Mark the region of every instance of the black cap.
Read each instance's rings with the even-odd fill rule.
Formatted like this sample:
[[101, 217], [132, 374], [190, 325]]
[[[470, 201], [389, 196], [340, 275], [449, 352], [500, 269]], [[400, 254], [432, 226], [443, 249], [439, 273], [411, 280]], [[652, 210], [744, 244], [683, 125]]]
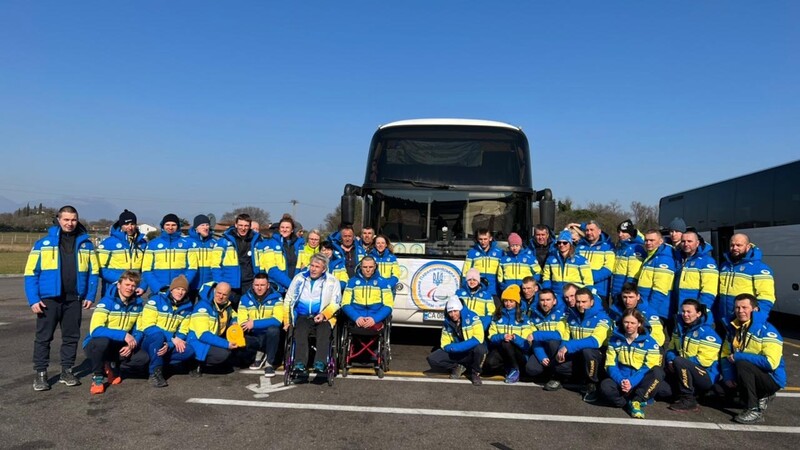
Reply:
[[200, 214], [195, 217], [193, 221], [193, 228], [195, 228], [203, 224], [209, 224], [210, 226], [210, 220], [208, 216], [206, 215]]
[[165, 215], [160, 224], [160, 225], [163, 228], [166, 222], [173, 222], [179, 225], [181, 224], [180, 220], [176, 214], [172, 213]]
[[637, 234], [637, 230], [634, 225], [630, 219], [628, 219], [619, 224], [618, 229], [618, 231], [627, 233], [631, 235], [631, 236], [635, 236]]
[[124, 225], [133, 223], [134, 224], [138, 223], [136, 215], [132, 212], [126, 209], [120, 214], [118, 221], [119, 225]]

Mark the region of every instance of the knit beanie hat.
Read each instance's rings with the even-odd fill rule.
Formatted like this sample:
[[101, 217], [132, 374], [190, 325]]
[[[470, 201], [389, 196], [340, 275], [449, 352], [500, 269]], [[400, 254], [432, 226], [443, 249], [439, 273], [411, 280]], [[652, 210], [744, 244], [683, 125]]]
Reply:
[[446, 304], [446, 312], [456, 311], [460, 311], [463, 309], [463, 305], [460, 300], [456, 295], [452, 295], [448, 300]]
[[618, 229], [619, 232], [624, 232], [630, 234], [631, 236], [635, 236], [637, 234], [637, 230], [634, 225], [630, 219], [627, 219], [619, 224]]
[[135, 214], [129, 210], [125, 209], [120, 215], [118, 221], [118, 225], [124, 225], [132, 223], [135, 224], [137, 223], [137, 218]]
[[169, 287], [169, 291], [178, 288], [182, 288], [188, 291], [189, 284], [187, 278], [183, 275], [179, 275], [173, 279]]
[[178, 225], [180, 225], [180, 220], [176, 214], [172, 213], [171, 213], [164, 216], [160, 224], [161, 227], [163, 228], [166, 223], [169, 222], [173, 222], [177, 224]]
[[568, 230], [562, 230], [558, 235], [556, 242], [567, 242], [572, 243], [572, 235], [570, 231]]
[[687, 228], [685, 221], [681, 218], [680, 217], [676, 217], [672, 219], [673, 220], [669, 223], [668, 228], [669, 230], [673, 230], [681, 232], [681, 233], [686, 232]]
[[508, 287], [502, 292], [501, 296], [501, 300], [505, 301], [506, 300], [511, 300], [519, 304], [521, 300], [521, 288], [515, 284]]
[[480, 273], [476, 268], [472, 268], [467, 271], [467, 273], [465, 279], [468, 280], [473, 279], [480, 282], [480, 277], [481, 279]]
[[508, 237], [508, 244], [511, 245], [522, 245], [522, 240], [520, 236], [516, 233], [511, 233]]
[[195, 217], [193, 221], [193, 228], [195, 228], [203, 224], [210, 224], [210, 220], [208, 216], [201, 214]]

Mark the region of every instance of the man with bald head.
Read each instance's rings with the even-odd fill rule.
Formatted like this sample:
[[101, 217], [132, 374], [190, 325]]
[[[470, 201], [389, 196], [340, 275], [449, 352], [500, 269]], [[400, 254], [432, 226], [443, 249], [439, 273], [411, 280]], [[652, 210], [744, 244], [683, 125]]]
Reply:
[[720, 267], [719, 286], [718, 319], [724, 323], [733, 319], [734, 307], [734, 299], [737, 295], [745, 293], [752, 294], [758, 301], [758, 306], [761, 312], [767, 316], [775, 303], [775, 293], [773, 273], [770, 267], [762, 261], [763, 254], [757, 246], [750, 242], [749, 237], [741, 232], [732, 236], [728, 252], [723, 255], [723, 261]]
[[191, 315], [187, 342], [195, 352], [195, 357], [200, 363], [193, 375], [197, 376], [202, 374], [202, 367], [226, 363], [232, 355], [232, 351], [238, 348], [237, 343], [226, 340], [226, 332], [230, 326], [237, 323], [237, 314], [230, 300], [232, 288], [230, 284], [226, 282], [215, 283], [210, 282], [203, 285], [200, 290], [199, 299]]

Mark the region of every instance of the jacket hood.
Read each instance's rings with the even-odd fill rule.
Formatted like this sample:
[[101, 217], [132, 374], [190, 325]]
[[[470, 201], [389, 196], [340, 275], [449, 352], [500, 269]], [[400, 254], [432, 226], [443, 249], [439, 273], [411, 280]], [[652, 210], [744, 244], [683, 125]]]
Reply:
[[[739, 260], [735, 262], [735, 264], [739, 264], [751, 262], [760, 262], [763, 257], [763, 252], [755, 244], [751, 243], [748, 252]], [[724, 257], [728, 263], [734, 264], [734, 262], [730, 257], [729, 251], [724, 253]]]
[[190, 228], [189, 231], [189, 236], [202, 242], [212, 239], [212, 234], [210, 231], [208, 237], [204, 238], [197, 232], [195, 228]]
[[[642, 343], [646, 341], [650, 334], [649, 328], [645, 324], [644, 328], [645, 332], [640, 334], [634, 339], [632, 343]], [[621, 329], [622, 327], [620, 323], [612, 332], [612, 336], [620, 338], [627, 341], [624, 331]]]
[[[56, 237], [61, 234], [61, 227], [57, 224], [48, 228], [48, 234], [51, 236]], [[84, 235], [88, 235], [88, 232], [85, 226], [80, 222], [78, 222], [75, 230], [76, 236]]]

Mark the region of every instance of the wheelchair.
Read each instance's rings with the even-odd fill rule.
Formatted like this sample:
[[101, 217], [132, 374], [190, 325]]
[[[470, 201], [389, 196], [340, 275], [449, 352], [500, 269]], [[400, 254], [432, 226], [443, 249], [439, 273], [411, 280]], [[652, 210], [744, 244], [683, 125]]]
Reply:
[[[291, 325], [286, 333], [286, 338], [284, 350], [284, 385], [289, 385], [296, 382], [300, 377], [307, 379], [308, 375], [299, 373], [295, 370], [295, 350], [296, 344], [294, 334], [295, 325]], [[333, 386], [335, 377], [337, 373], [337, 347], [336, 345], [339, 340], [337, 334], [338, 326], [333, 326], [331, 332], [331, 338], [329, 344], [329, 351], [326, 366], [325, 374], [328, 386]], [[316, 328], [309, 331], [309, 340], [314, 340], [314, 344], [309, 343], [308, 361], [303, 362], [307, 368], [311, 367], [317, 350], [316, 335]]]
[[391, 360], [391, 348], [390, 344], [391, 326], [391, 315], [382, 322], [369, 329], [360, 328], [348, 319], [342, 320], [340, 336], [340, 353], [338, 357], [342, 376], [347, 378], [350, 368], [355, 365], [372, 367], [379, 378], [383, 378], [385, 373], [389, 371], [389, 364]]

